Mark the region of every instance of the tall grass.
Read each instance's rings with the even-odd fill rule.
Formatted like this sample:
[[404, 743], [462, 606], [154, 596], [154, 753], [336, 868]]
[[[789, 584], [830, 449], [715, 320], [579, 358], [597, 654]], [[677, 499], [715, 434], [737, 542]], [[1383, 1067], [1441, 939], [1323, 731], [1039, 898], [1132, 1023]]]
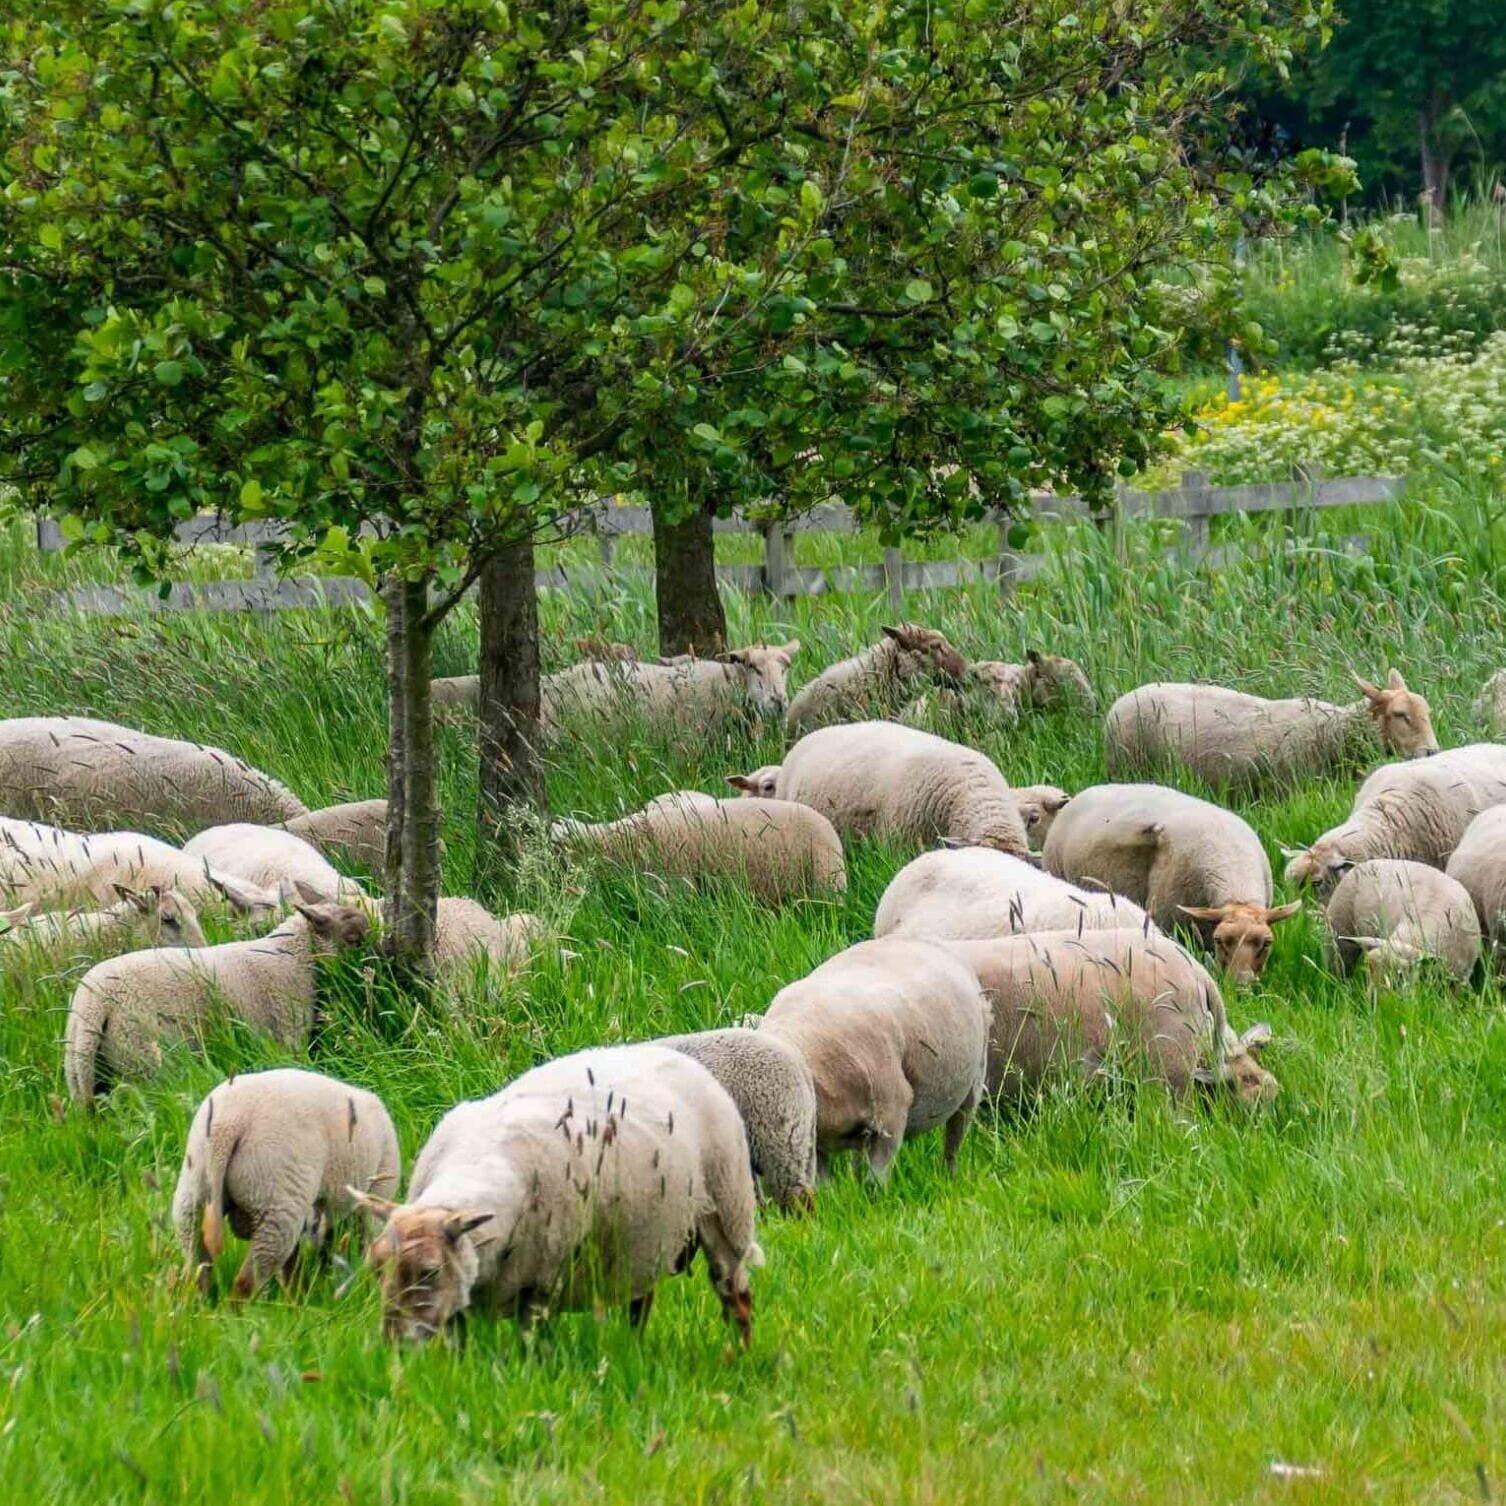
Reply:
[[[618, 1313], [562, 1317], [526, 1341], [506, 1322], [473, 1322], [467, 1345], [396, 1354], [380, 1342], [373, 1283], [316, 1272], [302, 1294], [205, 1307], [178, 1288], [166, 1209], [193, 1106], [221, 1075], [284, 1059], [261, 1038], [226, 1031], [203, 1057], [175, 1051], [157, 1080], [117, 1091], [94, 1116], [55, 1112], [62, 1019], [84, 960], [49, 968], [0, 959], [0, 1477], [4, 1500], [694, 1501], [1453, 1500], [1506, 1481], [1500, 1361], [1506, 1329], [1501, 1139], [1506, 1133], [1506, 1023], [1495, 986], [1451, 993], [1434, 982], [1375, 1000], [1324, 968], [1316, 922], [1283, 926], [1268, 976], [1230, 1004], [1237, 1022], [1271, 1019], [1282, 1098], [1262, 1117], [1185, 1111], [1151, 1091], [1106, 1107], [1064, 1088], [1019, 1117], [983, 1116], [949, 1180], [933, 1140], [907, 1146], [885, 1191], [840, 1173], [809, 1220], [766, 1219], [752, 1353], [732, 1353], [703, 1276], [668, 1283], [642, 1340]], [[1373, 678], [1394, 662], [1430, 697], [1445, 745], [1475, 739], [1470, 699], [1503, 654], [1501, 580], [1464, 569], [1433, 532], [1387, 514], [1372, 559], [1354, 560], [1311, 539], [1299, 553], [1193, 578], [1133, 531], [1121, 563], [1106, 541], [1078, 535], [1046, 578], [1011, 600], [984, 588], [911, 598], [909, 615], [944, 628], [972, 657], [1014, 658], [1035, 644], [1081, 660], [1103, 700], [1145, 679], [1211, 677], [1255, 690], [1348, 696], [1350, 668]], [[330, 978], [331, 1019], [313, 1065], [376, 1088], [393, 1109], [409, 1162], [440, 1112], [542, 1058], [589, 1043], [727, 1023], [868, 930], [878, 895], [908, 852], [878, 842], [856, 847], [847, 895], [767, 912], [737, 892], [698, 893], [645, 876], [561, 867], [539, 851], [521, 899], [548, 907], [565, 934], [519, 982], [480, 977], [437, 1010], [416, 1010], [359, 960]], [[226, 745], [290, 783], [310, 804], [382, 792], [380, 628], [360, 611], [235, 618], [89, 619], [37, 612], [39, 589], [64, 584], [78, 567], [35, 558], [15, 531], [0, 546], [0, 714], [84, 712]], [[626, 740], [572, 736], [552, 752], [548, 788], [554, 808], [605, 817], [674, 786], [718, 790], [723, 773], [778, 757], [778, 735], [673, 726]], [[874, 637], [886, 612], [866, 596], [781, 603], [729, 597], [734, 637], [802, 638], [798, 678]], [[993, 733], [985, 748], [1015, 780], [1082, 786], [1104, 778], [1099, 723], [1059, 714]], [[545, 598], [546, 651], [597, 628], [651, 649], [653, 606], [645, 591], [604, 582], [600, 594]], [[1239, 803], [1271, 850], [1315, 836], [1348, 809], [1352, 775]], [[463, 729], [442, 736], [446, 887], [469, 888], [476, 771]], [[462, 612], [439, 645], [442, 671], [471, 666], [476, 624]]]

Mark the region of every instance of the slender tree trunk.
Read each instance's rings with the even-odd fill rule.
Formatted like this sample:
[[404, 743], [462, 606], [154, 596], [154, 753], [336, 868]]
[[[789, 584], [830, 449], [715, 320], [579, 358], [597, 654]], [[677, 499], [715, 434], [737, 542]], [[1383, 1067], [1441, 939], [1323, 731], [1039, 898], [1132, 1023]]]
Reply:
[[479, 837], [477, 855], [478, 879], [503, 883], [516, 857], [517, 829], [506, 821], [508, 810], [521, 804], [542, 809], [545, 803], [543, 771], [538, 751], [540, 703], [540, 652], [533, 542], [527, 540], [499, 551], [487, 563], [480, 576], [479, 749], [480, 779]]
[[1438, 138], [1437, 128], [1443, 114], [1443, 105], [1438, 99], [1432, 99], [1419, 110], [1419, 143], [1422, 186], [1430, 224], [1441, 225], [1446, 219], [1452, 154]]
[[432, 972], [440, 872], [436, 770], [431, 683], [432, 630], [427, 622], [428, 581], [407, 581], [394, 576], [384, 582], [383, 593], [387, 609], [387, 662], [389, 698], [388, 819], [386, 838], [386, 920], [389, 951], [402, 965], [424, 973]]
[[726, 648], [726, 619], [716, 583], [712, 511], [702, 506], [678, 523], [667, 522], [657, 506], [653, 509], [657, 600], [660, 652], [666, 656], [692, 652], [707, 657]]

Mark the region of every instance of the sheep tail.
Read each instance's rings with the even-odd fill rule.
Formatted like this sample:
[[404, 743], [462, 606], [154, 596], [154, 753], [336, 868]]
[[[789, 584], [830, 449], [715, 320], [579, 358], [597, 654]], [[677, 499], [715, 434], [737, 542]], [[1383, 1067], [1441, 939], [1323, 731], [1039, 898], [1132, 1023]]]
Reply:
[[216, 1137], [206, 1131], [209, 1149], [208, 1156], [206, 1197], [202, 1218], [202, 1240], [204, 1247], [212, 1259], [217, 1259], [224, 1249], [224, 1230], [225, 1184], [230, 1166], [240, 1145], [240, 1135], [227, 1142], [227, 1136]]

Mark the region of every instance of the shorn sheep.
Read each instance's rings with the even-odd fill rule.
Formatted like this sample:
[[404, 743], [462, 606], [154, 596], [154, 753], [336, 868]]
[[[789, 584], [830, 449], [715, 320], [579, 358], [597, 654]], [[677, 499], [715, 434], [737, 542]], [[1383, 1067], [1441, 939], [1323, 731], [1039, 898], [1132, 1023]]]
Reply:
[[156, 833], [175, 835], [234, 820], [273, 824], [301, 815], [306, 807], [287, 787], [223, 750], [82, 717], [33, 717], [0, 721], [0, 814], [49, 822], [83, 831], [144, 827]]
[[1437, 959], [1454, 977], [1467, 981], [1481, 957], [1481, 927], [1471, 895], [1462, 883], [1433, 867], [1408, 860], [1372, 859], [1355, 865], [1342, 876], [1325, 908], [1333, 952], [1344, 973], [1351, 972], [1362, 956], [1372, 982], [1377, 984], [1413, 968], [1427, 958]]
[[1136, 928], [1082, 933], [1067, 931], [953, 944], [954, 951], [977, 975], [991, 1009], [987, 1086], [990, 1094], [1015, 1103], [1057, 1076], [1103, 1077], [1120, 1068], [1137, 1077], [1160, 1081], [1180, 1093], [1199, 1085], [1252, 1105], [1277, 1095], [1277, 1080], [1255, 1060], [1270, 1040], [1269, 1026], [1257, 1025], [1237, 1037], [1229, 1026], [1219, 989], [1199, 963], [1169, 938]]
[[1446, 874], [1461, 884], [1470, 896], [1483, 932], [1494, 944], [1498, 953], [1506, 937], [1506, 803], [1483, 811], [1471, 822], [1447, 863]]
[[776, 1034], [798, 1048], [810, 1069], [816, 1090], [818, 1154], [822, 1168], [838, 1153], [861, 1150], [873, 1174], [882, 1181], [903, 1141], [944, 1126], [944, 1162], [952, 1170], [983, 1089], [989, 1014], [974, 974], [941, 943], [902, 937], [889, 937], [848, 948], [775, 995], [758, 1030]]
[[880, 642], [850, 658], [827, 667], [800, 689], [788, 706], [787, 725], [792, 737], [830, 724], [895, 713], [920, 690], [931, 684], [962, 685], [967, 665], [965, 659], [940, 632], [912, 624], [883, 628]]
[[222, 873], [228, 873], [266, 889], [275, 890], [286, 900], [293, 898], [300, 884], [331, 898], [362, 894], [361, 885], [341, 875], [312, 843], [289, 830], [245, 823], [234, 823], [212, 827], [197, 834], [183, 845], [183, 852]]
[[[961, 844], [989, 845], [1008, 852], [1028, 853], [1028, 841], [1014, 792], [994, 763], [975, 750], [919, 730], [884, 720], [826, 726], [796, 741], [773, 776], [777, 798], [810, 806], [821, 812], [844, 837], [888, 835], [924, 843], [946, 840]], [[731, 776], [729, 782], [751, 794], [762, 790], [768, 769], [749, 776]]]
[[160, 1068], [164, 1041], [194, 1039], [223, 1011], [267, 1033], [290, 1050], [306, 1043], [314, 1024], [318, 958], [364, 943], [371, 923], [360, 909], [316, 901], [299, 901], [296, 914], [264, 938], [203, 948], [162, 948], [131, 952], [98, 964], [83, 976], [73, 995], [65, 1031], [64, 1074], [70, 1097], [87, 1107], [102, 1084], [149, 1077]]
[[285, 822], [286, 829], [301, 837], [327, 856], [343, 856], [371, 874], [381, 875], [385, 869], [388, 803], [384, 798], [344, 803], [314, 810]]
[[1236, 982], [1248, 983], [1264, 969], [1273, 941], [1272, 926], [1300, 911], [1300, 901], [1273, 908], [1271, 867], [1257, 834], [1238, 816], [1210, 803], [1159, 785], [1107, 784], [1079, 792], [1055, 820], [1044, 846], [1043, 860], [1048, 871], [1074, 883], [1096, 883], [1143, 906], [1157, 926], [1169, 933], [1180, 920], [1191, 920], [1218, 961]]
[[656, 1044], [587, 1050], [532, 1069], [491, 1098], [461, 1104], [444, 1116], [417, 1160], [405, 1204], [364, 1197], [361, 1204], [386, 1222], [367, 1254], [382, 1278], [385, 1333], [395, 1339], [426, 1341], [477, 1304], [529, 1321], [548, 1308], [574, 1309], [612, 1300], [627, 1303], [635, 1326], [646, 1322], [659, 1278], [685, 1268], [698, 1248], [704, 1251], [714, 1290], [747, 1344], [751, 1338], [752, 1298], [748, 1270], [764, 1258], [755, 1240], [756, 1197], [743, 1122], [733, 1101], [706, 1068], [682, 1053]]
[[725, 880], [744, 884], [763, 901], [772, 905], [809, 892], [840, 892], [847, 886], [842, 844], [829, 819], [807, 805], [772, 799], [719, 800], [692, 790], [658, 797], [643, 809], [617, 821], [595, 824], [569, 820], [554, 823], [550, 836], [558, 846], [575, 852], [594, 853], [619, 864], [640, 867], [661, 875], [694, 881]]
[[1483, 811], [1506, 803], [1506, 745], [1477, 744], [1444, 751], [1428, 759], [1379, 766], [1358, 789], [1348, 820], [1323, 834], [1308, 849], [1290, 854], [1285, 874], [1291, 882], [1311, 882], [1325, 895], [1352, 865], [1373, 858], [1401, 858], [1443, 868], [1462, 840], [1471, 822]]
[[1365, 698], [1347, 707], [1310, 699], [1268, 700], [1216, 685], [1163, 683], [1143, 686], [1124, 695], [1111, 706], [1105, 727], [1109, 776], [1119, 778], [1165, 766], [1185, 766], [1213, 786], [1252, 786], [1270, 778], [1288, 780], [1360, 761], [1376, 747], [1407, 758], [1421, 757], [1438, 749], [1427, 701], [1408, 689], [1401, 675], [1393, 668], [1384, 689], [1355, 678]]
[[274, 1274], [288, 1275], [304, 1238], [317, 1248], [327, 1243], [333, 1223], [356, 1210], [351, 1188], [379, 1197], [395, 1193], [401, 1172], [397, 1135], [385, 1106], [375, 1094], [314, 1072], [295, 1069], [276, 1069], [238, 1076], [220, 1084], [203, 1100], [192, 1123], [173, 1201], [173, 1220], [190, 1276], [205, 1296], [210, 1291], [213, 1261], [223, 1252], [225, 1223], [251, 1246], [231, 1288], [235, 1298], [250, 1298]]

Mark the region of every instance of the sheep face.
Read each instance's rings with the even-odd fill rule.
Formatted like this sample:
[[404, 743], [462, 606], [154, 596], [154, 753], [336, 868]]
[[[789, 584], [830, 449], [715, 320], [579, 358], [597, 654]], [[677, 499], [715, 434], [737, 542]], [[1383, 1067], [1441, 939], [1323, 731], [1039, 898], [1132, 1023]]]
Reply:
[[1355, 676], [1357, 684], [1365, 697], [1380, 740], [1386, 750], [1403, 758], [1423, 757], [1439, 750], [1439, 745], [1432, 725], [1430, 707], [1423, 697], [1409, 691], [1400, 673], [1391, 668], [1385, 688], [1380, 688]]
[[1415, 945], [1393, 937], [1383, 940], [1371, 938], [1353, 938], [1364, 953], [1364, 961], [1369, 991], [1373, 996], [1388, 987], [1394, 987], [1406, 979], [1423, 959], [1424, 952]]
[[307, 922], [319, 949], [328, 952], [337, 952], [360, 947], [366, 942], [371, 926], [371, 917], [363, 910], [326, 899], [308, 885], [295, 880], [295, 888], [300, 897], [294, 907]]
[[742, 673], [744, 684], [744, 698], [749, 709], [757, 718], [774, 720], [783, 718], [788, 704], [787, 671], [801, 644], [796, 640], [780, 646], [758, 644], [750, 647], [732, 650], [717, 656], [717, 662], [730, 666]]
[[1077, 706], [1090, 712], [1097, 709], [1096, 696], [1082, 669], [1069, 658], [1027, 650], [1027, 684], [1032, 704], [1042, 709], [1060, 706]]
[[114, 889], [121, 899], [131, 905], [145, 920], [147, 934], [153, 946], [178, 946], [201, 948], [207, 945], [196, 910], [186, 896], [177, 889], [152, 886], [141, 892], [117, 884]]
[[748, 775], [726, 775], [726, 782], [739, 791], [741, 796], [747, 798], [776, 798], [776, 789], [780, 766], [765, 766]]
[[1337, 840], [1322, 839], [1306, 850], [1286, 851], [1289, 860], [1285, 869], [1285, 877], [1290, 883], [1312, 885], [1320, 897], [1326, 900], [1343, 877], [1354, 865], [1354, 860], [1343, 852]]
[[1032, 850], [1039, 853], [1042, 849], [1052, 823], [1071, 798], [1065, 791], [1055, 787], [1044, 785], [1015, 790], [1015, 800]]
[[1237, 1039], [1230, 1031], [1224, 1050], [1223, 1060], [1215, 1070], [1199, 1069], [1193, 1075], [1197, 1084], [1209, 1092], [1230, 1097], [1241, 1106], [1253, 1108], [1273, 1100], [1279, 1095], [1279, 1085], [1275, 1077], [1260, 1065], [1257, 1059], [1272, 1039], [1271, 1027], [1264, 1023], [1253, 1026]]
[[367, 1212], [388, 1215], [385, 1227], [369, 1247], [366, 1263], [380, 1275], [383, 1297], [383, 1333], [389, 1340], [421, 1344], [437, 1335], [468, 1306], [480, 1263], [470, 1234], [494, 1215], [433, 1207], [398, 1206], [365, 1195], [358, 1201]]
[[1219, 907], [1196, 907], [1178, 906], [1179, 911], [1204, 927], [1212, 925], [1211, 944], [1218, 967], [1227, 973], [1236, 984], [1249, 984], [1260, 974], [1267, 962], [1274, 937], [1271, 927], [1301, 911], [1301, 901], [1274, 908], [1250, 904], [1231, 904]]
[[959, 687], [963, 682], [968, 668], [965, 659], [939, 631], [907, 624], [902, 626], [881, 628], [885, 638], [897, 645], [898, 653], [895, 669], [900, 681], [938, 677]]

